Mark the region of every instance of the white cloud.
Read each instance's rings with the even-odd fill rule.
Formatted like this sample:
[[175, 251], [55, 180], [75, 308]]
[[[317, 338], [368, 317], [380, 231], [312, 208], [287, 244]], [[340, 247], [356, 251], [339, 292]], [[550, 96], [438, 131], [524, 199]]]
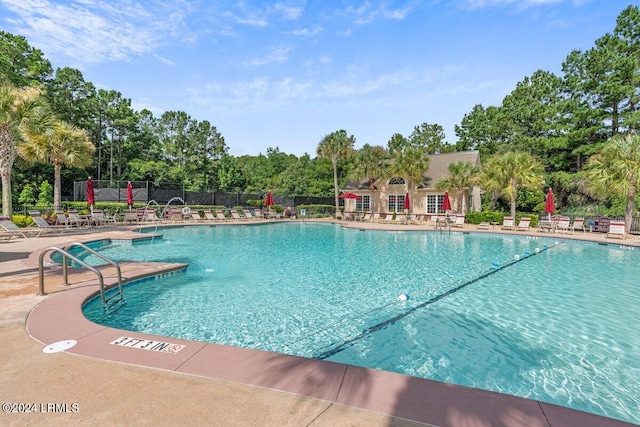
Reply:
[[471, 9], [479, 9], [487, 7], [513, 5], [523, 9], [536, 6], [548, 4], [560, 3], [564, 0], [463, 0], [464, 5]]
[[316, 27], [312, 29], [306, 28], [302, 29], [292, 30], [291, 33], [292, 34], [296, 36], [306, 37], [307, 38], [312, 37], [320, 33], [324, 30], [322, 27], [316, 26], [318, 27]]
[[245, 65], [254, 66], [261, 66], [266, 65], [272, 63], [282, 63], [287, 61], [290, 48], [286, 47], [275, 47], [270, 49], [268, 53], [260, 57], [257, 57], [245, 63]]
[[60, 4], [47, 0], [0, 0], [1, 4], [17, 16], [12, 19], [17, 32], [28, 38], [33, 45], [40, 48], [53, 57], [62, 56], [73, 58], [76, 63], [88, 63], [115, 60], [128, 60], [134, 57], [152, 53], [161, 45], [166, 34], [179, 32], [188, 9], [184, 4], [155, 1], [142, 4], [128, 1], [111, 2], [80, 0]]
[[398, 7], [393, 7], [384, 2], [374, 2], [366, 1], [358, 5], [351, 5], [343, 9], [336, 12], [336, 15], [346, 17], [358, 25], [362, 25], [371, 23], [378, 19], [395, 20], [403, 20], [413, 8], [409, 3]]

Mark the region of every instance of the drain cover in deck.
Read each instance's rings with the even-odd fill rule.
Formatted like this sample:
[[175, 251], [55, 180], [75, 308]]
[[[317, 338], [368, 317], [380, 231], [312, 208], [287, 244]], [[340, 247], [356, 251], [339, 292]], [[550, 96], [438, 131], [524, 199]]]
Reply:
[[67, 350], [67, 349], [71, 348], [77, 344], [77, 341], [73, 340], [65, 340], [63, 341], [59, 341], [51, 344], [45, 347], [42, 351], [45, 353], [55, 353]]

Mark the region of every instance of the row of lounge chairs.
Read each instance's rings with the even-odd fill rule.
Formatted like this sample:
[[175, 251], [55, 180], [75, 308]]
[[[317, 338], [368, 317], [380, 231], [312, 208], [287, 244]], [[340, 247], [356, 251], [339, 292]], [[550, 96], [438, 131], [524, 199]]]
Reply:
[[465, 215], [458, 214], [449, 216], [443, 214], [439, 215], [421, 214], [387, 213], [378, 213], [366, 212], [361, 216], [356, 216], [352, 217], [357, 221], [364, 221], [380, 223], [414, 224], [427, 225], [431, 225], [435, 227], [445, 226], [450, 227], [464, 227], [465, 223]]

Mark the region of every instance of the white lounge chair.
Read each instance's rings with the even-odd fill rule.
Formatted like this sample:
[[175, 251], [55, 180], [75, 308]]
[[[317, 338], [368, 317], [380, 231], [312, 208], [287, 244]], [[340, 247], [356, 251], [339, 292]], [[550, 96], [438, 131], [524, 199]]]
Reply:
[[243, 212], [244, 216], [248, 219], [250, 220], [253, 219], [258, 219], [253, 215], [249, 209], [244, 209]]
[[625, 239], [626, 237], [625, 222], [618, 220], [610, 220], [609, 230], [606, 236], [609, 238], [610, 237]]
[[200, 215], [198, 211], [194, 210], [190, 212], [191, 218], [191, 220], [196, 221], [202, 221], [203, 219]]
[[34, 225], [38, 228], [39, 232], [34, 237], [38, 237], [44, 232], [51, 233], [56, 232], [63, 231], [67, 228], [64, 226], [59, 226], [51, 225], [36, 211], [31, 211], [30, 215], [33, 220], [34, 221], [32, 225]]
[[216, 219], [211, 210], [204, 210], [205, 219], [208, 220], [215, 221]]
[[232, 219], [237, 220], [247, 220], [247, 218], [245, 217], [241, 217], [235, 209], [231, 209], [230, 211], [232, 218]]
[[3, 230], [1, 235], [4, 239], [9, 240], [14, 237], [21, 237], [26, 238], [27, 236], [20, 227], [19, 227], [8, 218], [4, 216], [0, 216], [0, 228]]
[[465, 215], [463, 214], [456, 214], [452, 225], [455, 227], [459, 227], [461, 228], [465, 227]]
[[557, 222], [556, 227], [556, 231], [559, 232], [565, 233], [569, 233], [570, 229], [570, 218], [568, 217], [561, 217]]
[[584, 218], [575, 218], [571, 226], [571, 230], [574, 232], [577, 230], [584, 232], [585, 231], [584, 222], [585, 221]]
[[506, 217], [504, 217], [503, 220], [502, 228], [503, 230], [507, 229], [509, 230], [513, 230], [515, 225], [514, 222], [514, 218], [510, 216]]
[[531, 218], [527, 217], [524, 217], [520, 219], [516, 228], [516, 230], [521, 231], [525, 231], [529, 230], [530, 226]]
[[216, 210], [216, 219], [220, 221], [227, 221], [229, 218], [225, 216], [223, 211], [221, 210]]
[[67, 215], [63, 210], [55, 210], [56, 218], [56, 225], [61, 225], [67, 227], [76, 226], [77, 228], [78, 224], [78, 219], [74, 217], [68, 216]]

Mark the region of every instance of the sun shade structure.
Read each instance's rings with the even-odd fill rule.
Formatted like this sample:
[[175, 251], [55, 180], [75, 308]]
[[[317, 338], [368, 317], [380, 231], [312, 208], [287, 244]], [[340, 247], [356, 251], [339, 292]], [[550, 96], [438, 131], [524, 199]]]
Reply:
[[444, 198], [443, 201], [441, 208], [444, 212], [451, 210], [451, 206], [449, 197], [448, 192], [445, 192]]
[[95, 203], [95, 196], [93, 182], [91, 178], [90, 177], [87, 181], [87, 187], [86, 191], [87, 205], [92, 207]]
[[349, 192], [347, 193], [346, 193], [339, 195], [339, 198], [344, 199], [359, 199], [362, 197], [360, 196], [350, 192]]
[[554, 203], [554, 196], [553, 192], [551, 188], [549, 188], [546, 198], [545, 211], [548, 215], [548, 219], [550, 220], [550, 218], [551, 214], [555, 212]]
[[408, 210], [409, 210], [411, 205], [410, 204], [409, 194], [408, 191], [405, 195], [403, 209]]
[[127, 187], [127, 203], [129, 207], [130, 210], [134, 202], [133, 199], [133, 190], [131, 182], [128, 182]]
[[270, 190], [267, 194], [267, 195], [264, 202], [264, 206], [274, 206], [275, 204], [273, 196]]

